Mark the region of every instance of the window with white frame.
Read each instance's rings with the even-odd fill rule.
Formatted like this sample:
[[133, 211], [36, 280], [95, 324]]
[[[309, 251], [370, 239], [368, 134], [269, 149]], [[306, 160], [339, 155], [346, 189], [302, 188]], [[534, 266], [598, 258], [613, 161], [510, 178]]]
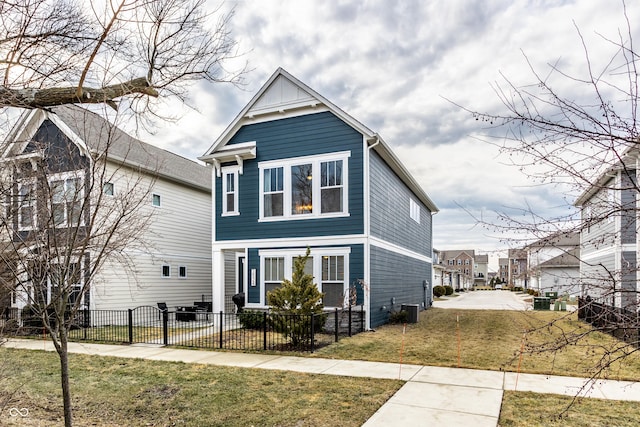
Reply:
[[34, 182], [24, 182], [19, 184], [17, 206], [18, 204], [18, 226], [20, 230], [32, 229], [36, 227], [37, 210], [36, 201], [36, 187]]
[[264, 301], [267, 302], [267, 294], [281, 285], [284, 279], [285, 263], [285, 257], [265, 257], [263, 265], [264, 277]]
[[608, 187], [607, 192], [607, 211], [608, 209], [607, 218], [607, 222], [609, 223], [613, 222], [615, 213], [616, 213], [617, 209], [615, 205], [615, 198], [614, 189]]
[[162, 265], [161, 270], [161, 277], [163, 278], [167, 278], [171, 277], [171, 269], [170, 265]]
[[348, 216], [347, 167], [350, 152], [340, 152], [323, 155], [263, 162], [259, 163], [261, 196], [260, 201], [260, 220], [271, 220], [292, 219], [328, 216]]
[[161, 195], [155, 193], [153, 194], [152, 195], [152, 206], [157, 207], [161, 207]]
[[55, 226], [63, 227], [81, 225], [83, 224], [82, 214], [83, 198], [84, 191], [82, 178], [75, 175], [70, 176], [65, 176], [55, 177], [49, 181], [51, 196], [51, 214]]
[[238, 205], [238, 168], [222, 168], [223, 175], [222, 188], [223, 197], [222, 202], [222, 215], [235, 215], [239, 214]]
[[[305, 265], [305, 274], [311, 275], [319, 290], [324, 293], [323, 303], [325, 307], [343, 307], [345, 297], [348, 287], [348, 266], [349, 248], [314, 248]], [[261, 282], [263, 286], [263, 295], [262, 304], [267, 305], [267, 300], [266, 296], [268, 292], [280, 286], [283, 280], [292, 278], [296, 258], [303, 254], [304, 250], [290, 249], [260, 251], [261, 266]]]
[[330, 256], [322, 256], [322, 276], [321, 291], [324, 292], [323, 304], [327, 307], [342, 307], [344, 303], [345, 280], [344, 271], [344, 256], [340, 255], [334, 255]]
[[185, 266], [179, 266], [179, 270], [178, 273], [179, 278], [187, 278], [187, 267]]
[[282, 217], [284, 214], [283, 206], [284, 206], [284, 167], [275, 167], [273, 168], [266, 168], [262, 170], [261, 175], [262, 182], [261, 186], [262, 190], [262, 210], [261, 208], [262, 217]]
[[410, 198], [410, 215], [411, 219], [412, 219], [419, 224], [420, 224], [420, 205], [414, 200]]

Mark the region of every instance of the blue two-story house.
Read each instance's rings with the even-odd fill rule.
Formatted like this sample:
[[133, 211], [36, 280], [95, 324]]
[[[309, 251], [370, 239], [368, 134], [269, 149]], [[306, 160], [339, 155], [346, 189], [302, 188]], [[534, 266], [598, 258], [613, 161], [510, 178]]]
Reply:
[[400, 310], [401, 304], [416, 304], [425, 309], [430, 304], [432, 268], [432, 216], [438, 208], [379, 136], [312, 89], [282, 69], [278, 69], [200, 159], [213, 165], [213, 302], [215, 311], [232, 309], [231, 296], [244, 292], [246, 308], [267, 309], [266, 293], [291, 276], [294, 258], [305, 253], [307, 246], [312, 252], [306, 268], [324, 295], [324, 308], [344, 307], [355, 302], [365, 308], [367, 329], [386, 323], [390, 312]]

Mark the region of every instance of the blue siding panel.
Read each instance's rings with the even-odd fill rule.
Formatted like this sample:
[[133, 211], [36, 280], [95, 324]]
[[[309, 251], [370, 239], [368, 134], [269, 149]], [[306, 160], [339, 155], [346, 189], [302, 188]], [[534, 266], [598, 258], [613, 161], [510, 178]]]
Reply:
[[[359, 234], [363, 233], [363, 148], [362, 135], [328, 111], [314, 114], [243, 126], [232, 138], [228, 144], [256, 141], [257, 159], [245, 161], [243, 175], [239, 176], [239, 216], [221, 217], [222, 201], [221, 179], [216, 179], [216, 237], [218, 241], [251, 239]], [[259, 199], [260, 195], [258, 162], [329, 153], [341, 151], [351, 151], [348, 166], [349, 217], [266, 222], [259, 223]]]
[[[371, 235], [426, 256], [432, 257], [432, 214], [427, 207], [423, 204], [418, 199], [382, 159], [379, 155], [372, 150], [370, 162], [370, 175]], [[420, 224], [410, 218], [410, 197], [420, 205]]]
[[[370, 326], [374, 328], [388, 322], [390, 311], [400, 311], [402, 304], [419, 304], [422, 310], [425, 299], [424, 280], [431, 282], [431, 263], [425, 262], [377, 247], [371, 246], [370, 312]], [[391, 305], [391, 299], [395, 297], [395, 305]]]

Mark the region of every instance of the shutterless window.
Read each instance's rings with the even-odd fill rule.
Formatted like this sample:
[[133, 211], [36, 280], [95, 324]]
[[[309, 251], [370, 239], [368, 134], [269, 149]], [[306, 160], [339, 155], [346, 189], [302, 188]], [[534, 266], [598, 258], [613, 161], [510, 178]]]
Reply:
[[284, 257], [266, 257], [264, 263], [265, 303], [267, 300], [267, 293], [275, 288], [279, 287], [284, 279]]
[[263, 189], [264, 217], [274, 217], [283, 216], [284, 210], [284, 168], [282, 167], [263, 169]]
[[187, 278], [187, 267], [185, 266], [179, 266], [179, 278]]
[[18, 203], [18, 224], [20, 229], [30, 229], [35, 227], [36, 201], [36, 188], [34, 183], [31, 182], [27, 183], [23, 183], [19, 185], [17, 205]]
[[110, 196], [113, 196], [114, 194], [114, 184], [110, 182], [106, 182], [103, 186], [103, 194]]
[[344, 256], [322, 256], [322, 288], [321, 290], [324, 294], [323, 303], [325, 307], [343, 307], [344, 303], [344, 291], [345, 287], [344, 278]]
[[158, 194], [152, 194], [152, 205], [156, 207], [160, 207], [161, 205], [161, 196]]
[[291, 215], [309, 214], [313, 212], [313, 164], [303, 164], [301, 165], [295, 165], [291, 167]]
[[238, 183], [238, 171], [232, 171], [230, 172], [225, 172], [223, 175], [223, 214], [238, 214], [238, 193], [237, 189]]
[[171, 275], [171, 267], [168, 265], [163, 265], [162, 268], [162, 277], [165, 278], [169, 278]]
[[82, 179], [74, 177], [72, 178], [53, 180], [50, 182], [52, 217], [55, 226], [73, 226], [81, 223], [81, 213], [83, 198]]
[[412, 199], [410, 199], [410, 216], [413, 220], [419, 224], [420, 222], [420, 205]]
[[343, 212], [343, 187], [342, 170], [343, 160], [334, 160], [336, 161], [321, 162], [320, 166], [321, 174], [321, 181], [320, 185], [321, 193], [321, 213], [339, 212]]

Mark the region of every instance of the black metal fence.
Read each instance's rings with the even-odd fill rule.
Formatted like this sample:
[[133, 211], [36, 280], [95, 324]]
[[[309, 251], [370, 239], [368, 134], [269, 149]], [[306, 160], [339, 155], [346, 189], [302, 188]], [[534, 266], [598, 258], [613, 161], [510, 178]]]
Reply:
[[617, 307], [598, 302], [588, 297], [586, 298], [578, 298], [578, 318], [583, 320], [591, 325], [598, 330], [604, 332], [635, 346], [640, 348], [640, 316], [638, 311]]
[[[312, 352], [318, 348], [338, 341], [340, 337], [349, 336], [364, 331], [365, 323], [365, 312], [361, 306], [309, 315], [276, 314], [268, 311], [245, 311], [241, 313], [234, 313], [179, 310], [162, 310], [148, 305], [127, 310], [82, 310], [67, 319], [71, 321], [70, 339], [103, 343], [156, 344], [211, 349], [222, 349], [256, 351], [295, 351]], [[15, 308], [7, 308], [0, 311], [0, 330], [5, 336], [16, 335], [41, 335], [46, 333], [41, 318]]]

